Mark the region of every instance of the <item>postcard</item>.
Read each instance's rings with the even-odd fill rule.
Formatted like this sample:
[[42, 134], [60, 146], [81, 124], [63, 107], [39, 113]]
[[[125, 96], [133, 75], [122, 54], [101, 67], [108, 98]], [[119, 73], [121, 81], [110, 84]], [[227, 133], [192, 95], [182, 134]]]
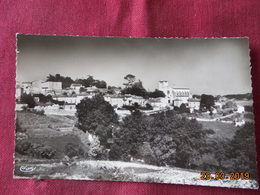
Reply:
[[16, 128], [14, 178], [21, 178], [91, 180], [122, 181], [196, 185], [258, 189], [257, 174], [254, 118], [250, 68], [249, 42], [248, 38], [211, 38], [207, 39], [157, 38], [90, 37], [68, 36], [27, 35], [17, 34], [16, 111]]

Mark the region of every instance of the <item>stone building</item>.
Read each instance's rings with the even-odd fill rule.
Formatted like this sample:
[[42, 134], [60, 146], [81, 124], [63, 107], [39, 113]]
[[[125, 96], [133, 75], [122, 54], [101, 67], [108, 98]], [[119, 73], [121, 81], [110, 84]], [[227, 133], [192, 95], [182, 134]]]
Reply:
[[40, 80], [36, 80], [31, 82], [31, 93], [34, 94], [52, 95], [59, 94], [62, 92], [62, 82], [45, 81]]
[[191, 97], [190, 89], [188, 88], [176, 88], [169, 86], [169, 85], [168, 81], [159, 81], [159, 88], [157, 88], [161, 91], [163, 91], [166, 96], [164, 97], [166, 98], [169, 105], [179, 106], [183, 103], [187, 105], [188, 103], [188, 101]]

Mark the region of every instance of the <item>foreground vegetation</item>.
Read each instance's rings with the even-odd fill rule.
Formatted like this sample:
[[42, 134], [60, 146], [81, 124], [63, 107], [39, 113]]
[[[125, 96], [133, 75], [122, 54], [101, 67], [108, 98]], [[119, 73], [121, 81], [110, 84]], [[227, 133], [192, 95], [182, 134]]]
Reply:
[[[92, 99], [84, 99], [77, 107], [77, 112], [79, 128], [85, 131], [89, 131], [99, 137], [104, 148], [108, 149], [108, 156], [110, 160], [118, 160], [125, 161], [138, 160], [148, 164], [163, 166], [171, 166], [198, 170], [219, 171], [229, 171], [250, 172], [253, 177], [257, 176], [256, 167], [255, 145], [254, 134], [254, 124], [248, 123], [242, 127], [238, 128], [229, 139], [221, 136], [217, 137], [212, 137], [212, 130], [214, 134], [214, 130], [206, 129], [196, 120], [190, 120], [172, 110], [148, 116], [144, 115], [137, 109], [132, 111], [131, 115], [124, 118], [122, 122], [118, 122], [111, 105], [104, 101], [100, 95]], [[229, 129], [222, 129], [222, 131], [229, 131]], [[93, 108], [92, 112], [88, 108]], [[113, 141], [108, 143], [108, 139]]]
[[[88, 152], [92, 150], [93, 144], [85, 145], [80, 144], [80, 140], [74, 135], [66, 134], [63, 138], [59, 139], [53, 137], [41, 137], [44, 133], [49, 134], [56, 134], [60, 126], [51, 125], [52, 124], [63, 124], [67, 127], [74, 126], [75, 121], [64, 118], [63, 122], [51, 117], [34, 113], [25, 113], [18, 115], [17, 129], [18, 135], [21, 131], [29, 137], [17, 140], [16, 147], [17, 157], [31, 159], [47, 159], [46, 162], [50, 162], [55, 159], [66, 162], [73, 163], [75, 159], [79, 160], [101, 160], [124, 161], [128, 162], [137, 161], [155, 166], [172, 167], [178, 167], [192, 170], [235, 172], [249, 172], [252, 178], [257, 178], [256, 165], [254, 131], [254, 127], [252, 123], [247, 123], [243, 127], [237, 128], [229, 138], [222, 136], [213, 136], [217, 130], [207, 128], [196, 120], [190, 120], [173, 110], [168, 111], [148, 116], [144, 115], [137, 109], [132, 110], [132, 114], [119, 121], [118, 117], [109, 103], [104, 100], [102, 96], [97, 96], [92, 99], [84, 99], [81, 103], [77, 105], [77, 121], [76, 126], [85, 133], [89, 133], [97, 137], [98, 141], [94, 146], [99, 148], [98, 152], [94, 155]], [[33, 136], [38, 128], [41, 132], [40, 136]], [[118, 172], [117, 176], [120, 180], [122, 174]], [[59, 168], [67, 169], [64, 164]], [[31, 117], [29, 121], [22, 117]], [[47, 124], [44, 128], [38, 124]], [[77, 174], [80, 168], [74, 168]], [[69, 167], [76, 165], [68, 164]], [[224, 131], [229, 130], [220, 128]]]

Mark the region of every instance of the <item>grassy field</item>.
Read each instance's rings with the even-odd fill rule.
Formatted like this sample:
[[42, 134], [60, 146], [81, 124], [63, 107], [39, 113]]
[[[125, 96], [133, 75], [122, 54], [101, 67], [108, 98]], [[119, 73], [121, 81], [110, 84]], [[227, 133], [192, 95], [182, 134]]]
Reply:
[[[75, 118], [71, 117], [61, 116], [53, 116], [39, 115], [34, 113], [26, 112], [17, 112], [17, 116], [18, 122], [21, 127], [27, 131], [25, 133], [28, 139], [24, 140], [34, 144], [40, 144], [49, 146], [56, 150], [56, 154], [54, 158], [57, 159], [63, 159], [64, 155], [65, 146], [70, 143], [76, 144], [84, 150], [84, 147], [80, 140], [73, 132], [75, 122]], [[20, 155], [16, 155], [16, 158], [22, 159], [23, 158], [27, 159], [27, 157]], [[61, 130], [58, 128], [65, 128], [65, 130]]]
[[35, 129], [48, 126], [51, 127], [55, 128], [62, 127], [71, 127], [75, 124], [76, 118], [63, 116], [57, 116], [53, 115], [51, 116], [41, 115], [29, 112], [16, 112], [16, 116], [18, 120], [20, 125], [22, 128], [31, 129]]
[[216, 133], [212, 136], [214, 137], [223, 138], [227, 138], [231, 139], [234, 135], [237, 129], [239, 128], [235, 126], [235, 125], [227, 123], [220, 122], [218, 121], [213, 121], [209, 122], [199, 121], [201, 122], [198, 122], [202, 124], [204, 129], [211, 129]]

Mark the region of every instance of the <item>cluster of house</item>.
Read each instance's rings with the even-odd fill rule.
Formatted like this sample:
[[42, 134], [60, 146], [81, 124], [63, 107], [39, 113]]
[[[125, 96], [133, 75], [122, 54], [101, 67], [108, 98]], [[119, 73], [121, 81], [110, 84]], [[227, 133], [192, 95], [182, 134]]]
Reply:
[[[103, 94], [105, 101], [109, 102], [115, 109], [119, 114], [122, 113], [126, 114], [127, 112], [122, 111], [124, 106], [130, 106], [136, 103], [142, 107], [146, 107], [149, 103], [154, 111], [159, 111], [167, 108], [180, 107], [181, 104], [185, 104], [189, 108], [192, 113], [195, 110], [199, 110], [200, 106], [200, 99], [193, 99], [189, 88], [174, 88], [169, 85], [168, 81], [159, 81], [158, 89], [164, 92], [165, 97], [152, 98], [146, 99], [142, 97], [128, 94], [124, 95], [120, 94], [120, 90], [114, 90], [114, 94], [109, 94], [107, 89], [96, 88], [95, 86], [86, 88], [79, 84], [71, 84], [71, 86], [65, 89], [62, 89], [62, 83], [60, 82], [44, 81], [40, 80], [38, 81], [17, 83], [16, 90], [16, 97], [19, 101], [19, 99], [23, 93], [30, 94], [36, 94], [51, 95], [53, 99], [64, 103], [64, 105], [46, 105], [36, 106], [35, 109], [44, 109], [45, 113], [55, 114], [65, 114], [74, 115], [76, 111], [76, 106], [82, 99], [86, 98], [91, 98], [98, 93]], [[35, 101], [39, 101], [37, 97]]]
[[[80, 84], [74, 84], [76, 83], [71, 84], [69, 88], [63, 89], [62, 86], [62, 82], [58, 82], [48, 81], [37, 80], [37, 81], [28, 82], [16, 83], [16, 98], [18, 102], [20, 101], [22, 94], [32, 94], [30, 95], [38, 94], [42, 94], [46, 96], [51, 95], [52, 99], [60, 102], [65, 102], [61, 105], [49, 103], [43, 104], [45, 105], [40, 104], [33, 109], [38, 110], [44, 110], [46, 114], [70, 115], [75, 115], [76, 110], [76, 106], [82, 99], [87, 98], [91, 98], [98, 93], [103, 92], [101, 93], [106, 93], [107, 89], [99, 89], [94, 86], [92, 87], [85, 87]], [[17, 103], [16, 106], [16, 110], [22, 110], [25, 105]], [[35, 102], [39, 103], [39, 97], [34, 97]]]
[[47, 94], [53, 95], [57, 93], [57, 94], [61, 94], [62, 92], [62, 83], [60, 82], [55, 82], [38, 80], [37, 81], [27, 82], [23, 82], [21, 83], [17, 82], [16, 85], [16, 98], [18, 99], [20, 98], [22, 94], [40, 94], [49, 95]]

